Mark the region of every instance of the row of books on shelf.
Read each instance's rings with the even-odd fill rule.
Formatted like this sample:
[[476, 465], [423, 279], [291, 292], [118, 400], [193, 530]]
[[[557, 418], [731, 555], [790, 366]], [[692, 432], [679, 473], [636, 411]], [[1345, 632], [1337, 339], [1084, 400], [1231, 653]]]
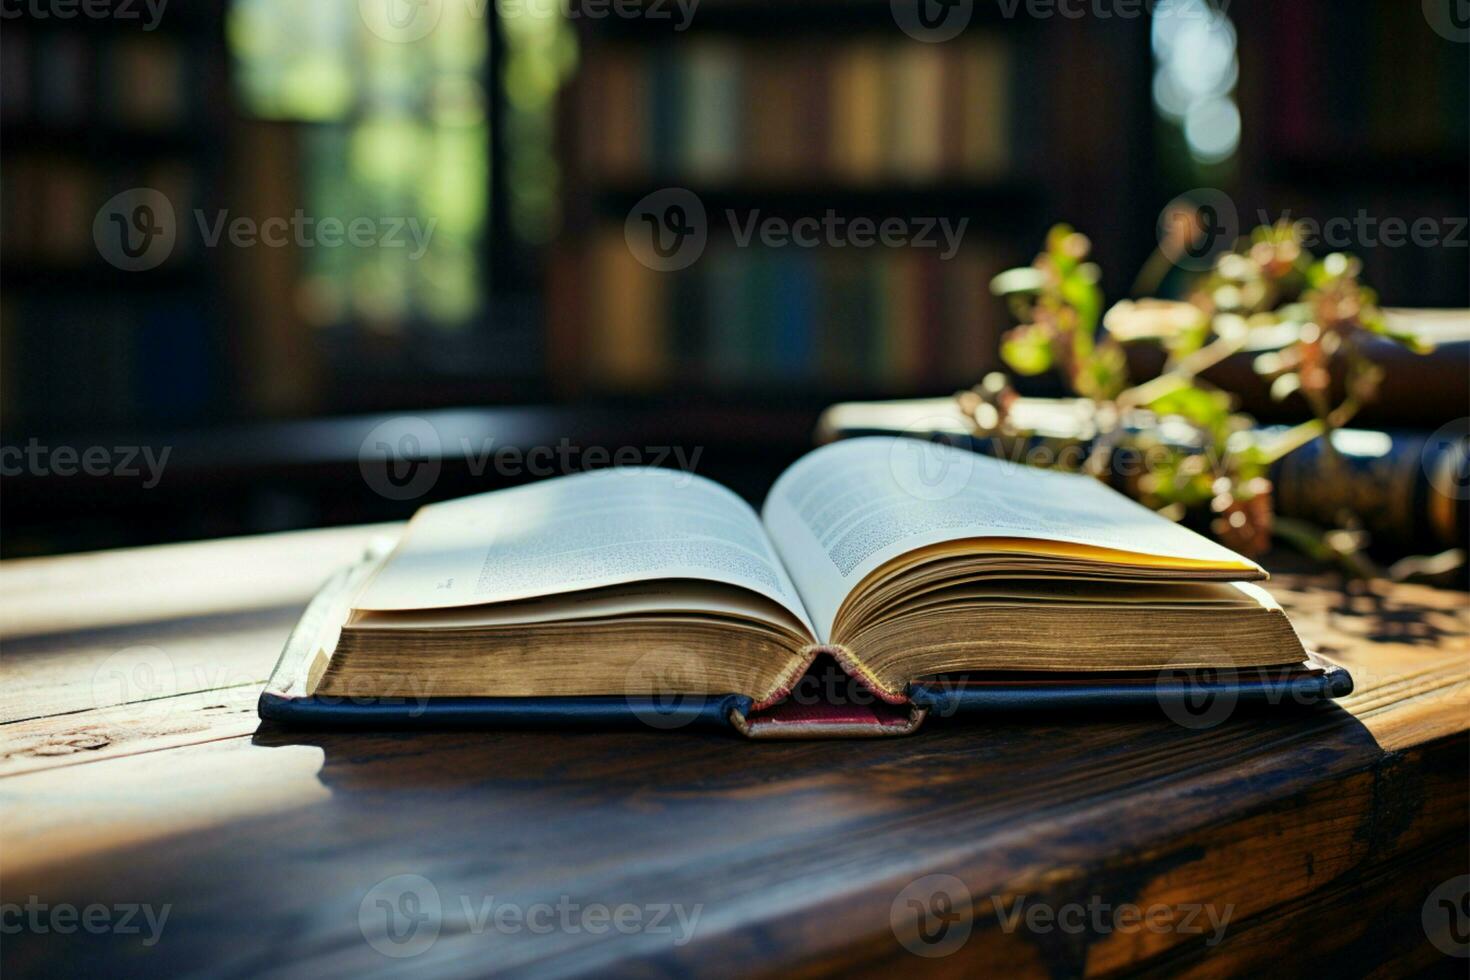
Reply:
[[0, 37], [0, 117], [10, 124], [24, 122], [53, 127], [109, 126], [146, 132], [178, 127], [207, 108], [197, 103], [205, 89], [202, 83], [206, 67], [203, 54], [192, 49], [185, 38], [154, 33], [121, 33], [100, 37], [79, 31], [27, 31], [9, 21]]
[[1411, 298], [1418, 302], [1449, 306], [1465, 304], [1470, 277], [1470, 264], [1467, 260], [1470, 232], [1466, 224], [1466, 190], [1432, 181], [1405, 180], [1369, 190], [1325, 188], [1307, 185], [1276, 192], [1275, 209], [1241, 209], [1242, 228], [1287, 219], [1300, 222], [1306, 246], [1318, 256], [1341, 250], [1359, 257], [1363, 263], [1363, 281], [1389, 299]]
[[8, 295], [0, 302], [0, 340], [6, 355], [0, 367], [0, 407], [12, 426], [21, 427], [33, 421], [29, 413], [44, 405], [45, 424], [58, 430], [94, 431], [100, 428], [145, 423], [181, 423], [207, 408], [218, 383], [215, 338], [205, 301], [194, 295], [161, 291], [123, 305], [83, 293]]
[[574, 157], [586, 177], [607, 181], [676, 178], [713, 182], [737, 179], [799, 181], [984, 180], [1006, 175], [1012, 168], [1012, 57], [1010, 42], [996, 36], [977, 35], [945, 44], [864, 39], [791, 45], [761, 41], [693, 40], [682, 46], [605, 44], [589, 51], [573, 89], [578, 147]]
[[547, 293], [551, 376], [564, 387], [608, 391], [663, 390], [692, 383], [735, 391], [808, 384], [817, 390], [900, 391], [970, 383], [994, 365], [999, 333], [1006, 328], [1005, 310], [989, 291], [989, 280], [1006, 264], [992, 244], [964, 242], [950, 258], [933, 249], [786, 248], [738, 247], [731, 241], [712, 242], [694, 264], [676, 272], [659, 272], [638, 263], [618, 228], [557, 251], [550, 265]]
[[5, 180], [0, 183], [0, 211], [6, 218], [0, 225], [0, 249], [7, 263], [53, 268], [89, 263], [98, 258], [93, 229], [100, 209], [116, 192], [135, 187], [155, 188], [174, 205], [177, 236], [168, 261], [179, 261], [193, 249], [196, 237], [188, 233], [192, 219], [187, 212], [198, 185], [194, 166], [186, 159], [161, 158], [142, 166], [132, 166], [129, 162], [99, 161], [65, 153], [21, 151], [5, 162]]
[[1359, 9], [1346, 9], [1336, 0], [1305, 0], [1291, 3], [1268, 4], [1247, 13], [1247, 28], [1261, 32], [1262, 47], [1255, 80], [1260, 104], [1255, 130], [1267, 134], [1278, 152], [1315, 161], [1328, 161], [1343, 150], [1391, 155], [1429, 151], [1450, 153], [1463, 143], [1470, 122], [1465, 109], [1466, 80], [1470, 73], [1470, 47], [1438, 35], [1417, 5], [1410, 11], [1401, 0], [1371, 0]]

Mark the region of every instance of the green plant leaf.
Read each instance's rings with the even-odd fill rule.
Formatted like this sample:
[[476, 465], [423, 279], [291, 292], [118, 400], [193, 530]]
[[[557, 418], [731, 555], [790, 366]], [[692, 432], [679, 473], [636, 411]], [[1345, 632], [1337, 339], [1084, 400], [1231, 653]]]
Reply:
[[1126, 355], [1122, 347], [1115, 342], [1109, 340], [1096, 346], [1091, 355], [1082, 365], [1078, 380], [1079, 393], [1095, 399], [1111, 399], [1116, 397], [1127, 385], [1127, 374]]
[[1094, 282], [1081, 275], [1073, 275], [1065, 278], [1061, 284], [1062, 298], [1077, 311], [1079, 328], [1090, 335], [1095, 329], [1101, 313], [1103, 299], [1101, 291]]
[[1034, 326], [1023, 326], [1008, 332], [1003, 339], [1000, 352], [1003, 360], [1017, 373], [1030, 376], [1044, 373], [1052, 368], [1054, 360], [1049, 338]]
[[1211, 391], [1192, 386], [1178, 388], [1148, 404], [1148, 408], [1161, 415], [1177, 415], [1212, 433], [1218, 433], [1227, 426], [1230, 412], [1230, 397], [1223, 392]]

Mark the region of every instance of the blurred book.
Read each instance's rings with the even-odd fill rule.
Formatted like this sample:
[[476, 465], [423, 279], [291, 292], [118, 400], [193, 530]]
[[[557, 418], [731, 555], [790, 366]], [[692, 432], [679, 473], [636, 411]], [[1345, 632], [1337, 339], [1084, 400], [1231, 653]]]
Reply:
[[[0, 183], [0, 268], [5, 280], [3, 316], [7, 354], [4, 406], [11, 429], [82, 430], [199, 418], [216, 395], [224, 352], [218, 336], [220, 292], [189, 233], [191, 210], [206, 200], [217, 200], [220, 115], [201, 111], [209, 104], [223, 39], [220, 25], [206, 14], [169, 21], [168, 29], [139, 34], [90, 28], [82, 21], [43, 24], [27, 17], [8, 18], [0, 38], [0, 112], [11, 130], [1, 148], [4, 178]], [[156, 268], [135, 272], [109, 267], [93, 238], [99, 211], [116, 193], [131, 188], [151, 188], [172, 203], [178, 234], [166, 259]]]
[[973, 36], [939, 46], [880, 39], [802, 44], [744, 44], [696, 39], [680, 46], [607, 44], [591, 48], [576, 84], [578, 165], [593, 181], [646, 179], [716, 183], [736, 179], [809, 182], [834, 179], [857, 185], [881, 178], [908, 182], [997, 178], [1010, 171], [1011, 54], [1009, 45], [999, 37]]
[[654, 390], [666, 385], [698, 383], [719, 390], [772, 389], [795, 381], [830, 391], [898, 391], [966, 384], [993, 367], [1004, 311], [986, 294], [985, 285], [1005, 264], [992, 244], [966, 242], [947, 260], [938, 249], [766, 248], [714, 237], [694, 265], [670, 274], [639, 265], [626, 245], [621, 226], [599, 231], [587, 249], [562, 252], [553, 274], [551, 373], [565, 387], [599, 390]]
[[[1372, 337], [1365, 347], [1366, 356], [1385, 371], [1375, 400], [1363, 408], [1356, 422], [1373, 426], [1434, 428], [1453, 419], [1465, 416], [1470, 403], [1470, 310], [1388, 308], [1384, 312], [1395, 329], [1418, 336], [1435, 349], [1423, 355], [1387, 338]], [[1253, 363], [1259, 355], [1284, 347], [1297, 339], [1294, 325], [1254, 330], [1248, 348], [1205, 371], [1202, 377], [1236, 396], [1241, 410], [1265, 422], [1296, 420], [1310, 416], [1309, 408], [1299, 394], [1282, 401], [1271, 397], [1270, 380], [1258, 374]], [[1140, 378], [1154, 377], [1163, 366], [1163, 353], [1153, 345], [1128, 345], [1129, 376]], [[1339, 359], [1331, 363], [1336, 400], [1342, 400], [1343, 364]]]
[[[1321, 438], [1283, 457], [1270, 470], [1277, 512], [1328, 527], [1339, 526], [1348, 514], [1361, 521], [1377, 550], [1403, 554], [1418, 550], [1463, 547], [1470, 530], [1470, 422], [1462, 418], [1433, 430], [1391, 430], [1341, 429], [1332, 434], [1332, 459], [1328, 460]], [[1009, 430], [1022, 435], [978, 434], [966, 421], [953, 397], [836, 404], [822, 413], [814, 438], [820, 443], [877, 435], [900, 435], [958, 446], [984, 454], [1025, 461], [1034, 449], [1055, 460], [1057, 447], [1090, 444], [1096, 436], [1093, 404], [1085, 399], [1019, 398], [1008, 408]], [[1148, 411], [1136, 411], [1124, 423], [1129, 430], [1187, 451], [1192, 449]], [[1137, 455], [1117, 454], [1110, 482], [1126, 488], [1136, 477]], [[1264, 427], [1254, 435], [1265, 442], [1279, 436], [1285, 427]]]
[[1258, 34], [1272, 41], [1260, 50], [1244, 45], [1274, 70], [1263, 75], [1243, 65], [1242, 77], [1250, 79], [1260, 97], [1257, 132], [1270, 141], [1271, 155], [1304, 164], [1368, 152], [1388, 157], [1451, 151], [1470, 126], [1465, 110], [1465, 81], [1470, 62], [1465, 45], [1449, 42], [1427, 28], [1421, 16], [1406, 16], [1398, 0], [1370, 0], [1349, 13], [1337, 0], [1302, 0], [1287, 4], [1254, 5], [1233, 13], [1249, 41]]
[[[1061, 91], [1140, 92], [1148, 85], [1147, 30], [985, 15], [956, 39], [933, 45], [902, 35], [876, 8], [838, 4], [814, 20], [803, 5], [754, 0], [732, 6], [700, 30], [678, 38], [587, 22], [579, 26], [579, 67], [560, 102], [564, 230], [552, 248], [548, 375], [558, 393], [672, 393], [691, 383], [730, 398], [790, 397], [816, 404], [837, 397], [942, 391], [995, 367], [1005, 307], [985, 288], [991, 275], [1023, 260], [1057, 214], [1086, 214], [1101, 252], [1133, 249], [1126, 218], [1137, 203], [1108, 191], [1119, 173], [1137, 173], [1147, 164], [1154, 119], [1148, 99], [1079, 100]], [[629, 334], [592, 284], [609, 280], [603, 265], [617, 261], [602, 240], [619, 235], [634, 203], [669, 186], [691, 191], [706, 208], [709, 238], [702, 255], [688, 268], [660, 274], [623, 266], [638, 281], [615, 288], [644, 295], [659, 322]], [[939, 260], [931, 249], [856, 245], [839, 233], [810, 248], [756, 243], [743, 249], [726, 226], [758, 216], [787, 223], [866, 220], [962, 226], [963, 247]], [[597, 337], [640, 337], [632, 353], [611, 353]]]

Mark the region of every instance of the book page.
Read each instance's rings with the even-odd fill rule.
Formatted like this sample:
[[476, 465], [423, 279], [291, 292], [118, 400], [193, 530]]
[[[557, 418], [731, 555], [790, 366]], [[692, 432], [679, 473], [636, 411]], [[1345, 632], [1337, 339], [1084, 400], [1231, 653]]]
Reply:
[[356, 629], [478, 629], [534, 624], [570, 622], [576, 620], [626, 618], [632, 616], [703, 614], [775, 624], [797, 635], [810, 634], [810, 628], [781, 605], [745, 589], [708, 581], [666, 580], [644, 582], [501, 603], [405, 610], [356, 610], [346, 625]]
[[613, 468], [425, 506], [408, 525], [398, 545], [352, 606], [358, 610], [432, 609], [505, 602], [641, 581], [689, 579], [719, 582], [751, 590], [780, 604], [810, 629], [810, 621], [754, 510], [734, 493], [710, 480], [683, 472], [653, 468]]
[[828, 637], [840, 603], [863, 577], [891, 559], [927, 545], [973, 538], [1029, 539], [1076, 544], [1168, 560], [1241, 568], [1242, 578], [1260, 573], [1259, 566], [1132, 501], [1090, 477], [1038, 469], [939, 444], [908, 438], [868, 437], [834, 443], [806, 455], [781, 475], [765, 502], [762, 519], [824, 641]]

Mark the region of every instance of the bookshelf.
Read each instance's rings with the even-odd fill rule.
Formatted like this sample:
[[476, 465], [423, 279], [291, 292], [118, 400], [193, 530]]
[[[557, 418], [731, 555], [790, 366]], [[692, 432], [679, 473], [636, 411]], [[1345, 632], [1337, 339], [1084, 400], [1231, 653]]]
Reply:
[[[227, 363], [223, 321], [216, 298], [219, 280], [213, 259], [184, 230], [194, 208], [217, 199], [223, 155], [220, 3], [204, 2], [169, 10], [148, 30], [143, 19], [36, 18], [25, 9], [0, 32], [0, 118], [7, 136], [0, 148], [0, 285], [0, 336], [5, 352], [0, 380], [7, 429], [34, 433], [172, 423], [206, 417], [216, 410]], [[156, 269], [129, 272], [107, 263], [93, 240], [97, 211], [114, 195], [134, 187], [153, 187], [171, 202], [179, 232], [173, 249]]]
[[1365, 278], [1388, 304], [1421, 307], [1463, 307], [1470, 302], [1470, 268], [1463, 225], [1455, 234], [1459, 245], [1388, 244], [1382, 241], [1382, 221], [1434, 220], [1439, 235], [1454, 231], [1443, 219], [1470, 215], [1467, 162], [1470, 158], [1470, 109], [1465, 98], [1470, 71], [1470, 47], [1436, 34], [1419, 5], [1385, 0], [1303, 0], [1294, 3], [1238, 5], [1230, 10], [1240, 36], [1240, 99], [1244, 119], [1239, 200], [1242, 224], [1260, 214], [1307, 219], [1321, 227], [1328, 221], [1367, 219], [1368, 233], [1346, 232], [1347, 240], [1319, 246], [1316, 251], [1348, 250], [1363, 258]]
[[[565, 395], [663, 395], [687, 390], [732, 401], [801, 397], [817, 404], [834, 398], [951, 391], [994, 367], [1007, 313], [988, 293], [988, 279], [1006, 266], [1028, 262], [1048, 225], [1064, 218], [1082, 222], [1119, 269], [1147, 254], [1152, 227], [1119, 218], [1118, 181], [1146, 180], [1151, 152], [1147, 22], [1005, 19], [996, 8], [980, 4], [967, 31], [947, 43], [919, 43], [897, 28], [888, 4], [709, 0], [683, 33], [667, 23], [611, 19], [578, 21], [579, 67], [560, 101], [559, 152], [566, 171], [562, 232], [547, 260], [548, 373], [553, 391]], [[669, 186], [692, 190], [705, 210], [708, 244], [689, 267], [663, 273], [641, 265], [626, 244], [624, 222], [640, 199]], [[866, 246], [823, 234], [816, 246], [741, 244], [741, 230], [771, 218], [786, 226], [830, 215], [842, 222], [898, 220], [916, 236], [928, 222], [963, 228], [957, 249]]]

